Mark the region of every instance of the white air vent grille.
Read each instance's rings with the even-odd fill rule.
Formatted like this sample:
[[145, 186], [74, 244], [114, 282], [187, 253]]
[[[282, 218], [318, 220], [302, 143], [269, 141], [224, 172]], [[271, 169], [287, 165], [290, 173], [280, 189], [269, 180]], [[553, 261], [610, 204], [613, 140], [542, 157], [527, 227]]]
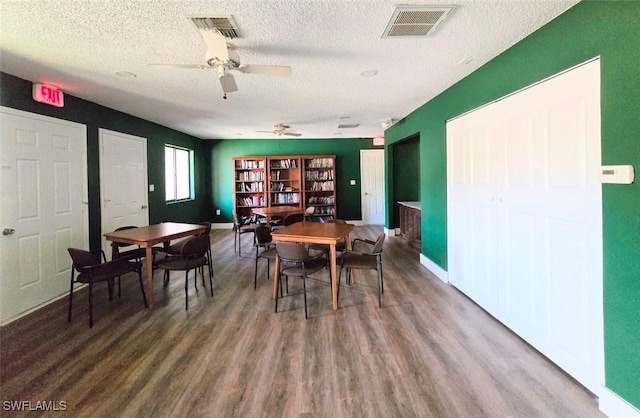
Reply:
[[432, 6], [410, 5], [398, 5], [395, 9], [387, 26], [381, 38], [414, 37], [426, 37], [433, 33], [436, 29], [453, 9], [455, 6]]
[[225, 16], [201, 17], [190, 16], [188, 17], [196, 27], [199, 30], [217, 30], [228, 39], [232, 39], [240, 37], [236, 23], [231, 15]]

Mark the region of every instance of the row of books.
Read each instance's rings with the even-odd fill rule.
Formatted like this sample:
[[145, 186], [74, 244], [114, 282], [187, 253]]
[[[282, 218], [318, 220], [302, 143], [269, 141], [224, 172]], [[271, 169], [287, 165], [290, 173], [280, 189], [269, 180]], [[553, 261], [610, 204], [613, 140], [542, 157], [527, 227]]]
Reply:
[[236, 179], [238, 181], [263, 181], [264, 179], [264, 172], [258, 171], [254, 172], [237, 172]]
[[334, 208], [332, 207], [315, 207], [314, 214], [315, 215], [333, 215], [334, 213]]
[[248, 197], [241, 197], [237, 199], [237, 206], [243, 206], [258, 207], [265, 206], [265, 200], [263, 196], [250, 196]]
[[308, 205], [327, 204], [332, 205], [336, 202], [334, 196], [311, 196], [308, 200]]
[[334, 217], [332, 216], [323, 216], [321, 217], [314, 217], [313, 221], [316, 222], [323, 223], [327, 223], [333, 221]]
[[297, 160], [289, 159], [285, 159], [283, 160], [271, 160], [270, 163], [270, 167], [273, 168], [296, 168], [297, 166]]
[[333, 171], [306, 171], [305, 176], [306, 180], [333, 180]]
[[324, 168], [333, 167], [333, 159], [331, 158], [317, 158], [306, 161], [306, 167], [311, 168]]
[[334, 183], [333, 181], [329, 181], [319, 182], [314, 181], [313, 183], [307, 185], [307, 189], [313, 191], [333, 191], [334, 189]]
[[236, 190], [242, 192], [263, 192], [263, 183], [261, 182], [248, 182], [244, 183], [238, 183], [236, 187]]
[[272, 203], [276, 204], [287, 203], [285, 204], [294, 203], [299, 203], [300, 198], [298, 193], [274, 193], [276, 194], [272, 194]]
[[236, 168], [243, 169], [259, 169], [264, 168], [264, 161], [262, 160], [258, 161], [252, 160], [236, 160], [235, 163]]

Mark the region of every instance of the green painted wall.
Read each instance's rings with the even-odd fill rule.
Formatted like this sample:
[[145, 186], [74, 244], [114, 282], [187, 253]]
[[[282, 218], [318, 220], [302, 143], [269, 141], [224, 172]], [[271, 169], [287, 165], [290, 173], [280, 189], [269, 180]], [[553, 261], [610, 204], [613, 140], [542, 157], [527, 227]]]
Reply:
[[[221, 216], [214, 216], [214, 222], [232, 222], [233, 202], [233, 172], [232, 157], [236, 156], [277, 155], [312, 155], [317, 154], [336, 155], [336, 191], [338, 218], [349, 220], [361, 220], [360, 181], [360, 149], [373, 149], [371, 137], [366, 139], [304, 139], [300, 140], [266, 139], [223, 140], [213, 142], [211, 155], [212, 191], [213, 206], [221, 211]], [[356, 180], [356, 186], [349, 185], [351, 178]]]
[[[385, 132], [386, 144], [393, 144], [418, 133], [420, 137], [422, 220], [422, 234], [430, 238], [423, 241], [422, 254], [447, 270], [445, 121], [451, 118], [594, 57], [601, 56], [601, 94], [602, 164], [630, 164], [640, 168], [640, 1], [585, 1], [578, 4], [411, 114]], [[630, 185], [603, 185], [604, 295], [605, 352], [606, 386], [635, 407], [640, 408], [640, 243], [640, 181]], [[394, 159], [387, 157], [387, 187], [393, 185]], [[393, 213], [388, 210], [387, 226], [395, 226]], [[393, 210], [390, 199], [386, 200], [389, 209]]]
[[395, 212], [394, 225], [399, 225], [399, 214], [395, 202], [400, 201], [420, 201], [420, 180], [419, 176], [420, 170], [420, 142], [419, 137], [414, 137], [398, 142], [392, 145], [393, 151], [393, 167], [395, 168], [393, 179], [393, 196], [388, 196], [390, 202], [394, 202]]
[[[35, 102], [32, 98], [32, 82], [21, 79], [4, 73], [0, 73], [0, 105], [20, 110], [84, 124], [87, 128], [87, 149], [89, 213], [89, 238], [91, 251], [99, 250], [101, 241], [100, 230], [101, 219], [100, 206], [100, 191], [98, 129], [102, 128], [147, 138], [148, 182], [155, 185], [155, 191], [148, 194], [149, 208], [149, 222], [174, 221], [196, 222], [210, 219], [211, 212], [210, 143], [170, 129], [69, 95], [65, 95], [65, 107], [59, 108]], [[167, 205], [164, 200], [164, 147], [165, 143], [186, 147], [195, 150], [195, 177], [196, 199], [192, 201]]]

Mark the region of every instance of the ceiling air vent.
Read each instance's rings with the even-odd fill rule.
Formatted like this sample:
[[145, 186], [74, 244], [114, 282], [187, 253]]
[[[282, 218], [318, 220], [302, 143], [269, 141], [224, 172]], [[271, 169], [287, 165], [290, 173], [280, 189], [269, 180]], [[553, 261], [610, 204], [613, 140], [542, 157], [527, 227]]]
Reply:
[[447, 16], [454, 8], [454, 6], [438, 6], [416, 5], [397, 5], [381, 38], [427, 37], [432, 34]]
[[348, 129], [355, 128], [359, 126], [359, 124], [340, 124], [336, 127], [339, 129]]
[[232, 16], [228, 15], [222, 16], [206, 17], [202, 17], [188, 16], [188, 17], [196, 27], [199, 30], [216, 30], [229, 39], [239, 38], [238, 28]]

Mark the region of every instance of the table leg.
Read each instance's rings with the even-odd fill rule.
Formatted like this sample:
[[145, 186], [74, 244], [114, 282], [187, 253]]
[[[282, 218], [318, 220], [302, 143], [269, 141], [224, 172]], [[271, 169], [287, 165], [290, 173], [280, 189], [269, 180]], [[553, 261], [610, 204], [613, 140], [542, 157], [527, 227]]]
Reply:
[[331, 284], [332, 292], [333, 310], [338, 310], [338, 288], [337, 277], [336, 254], [336, 247], [335, 243], [330, 245], [330, 266]]
[[146, 293], [147, 301], [149, 309], [153, 309], [153, 251], [152, 246], [146, 246], [146, 258], [147, 278]]
[[274, 269], [275, 267], [273, 278], [274, 276], [273, 283], [273, 298], [275, 299], [277, 296], [279, 277], [279, 273], [280, 261], [279, 257], [276, 257], [274, 265], [275, 265]]

